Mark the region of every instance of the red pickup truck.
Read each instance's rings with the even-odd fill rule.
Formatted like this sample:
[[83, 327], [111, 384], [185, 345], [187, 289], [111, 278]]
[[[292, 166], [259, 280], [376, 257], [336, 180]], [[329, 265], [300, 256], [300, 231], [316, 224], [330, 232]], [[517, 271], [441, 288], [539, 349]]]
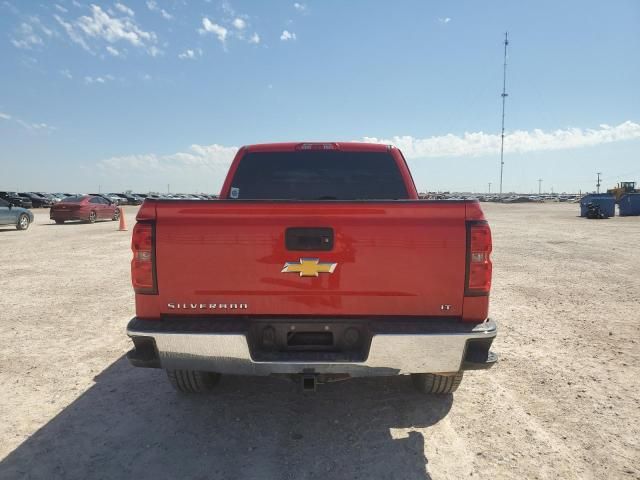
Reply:
[[132, 279], [136, 301], [136, 315], [126, 329], [135, 346], [127, 355], [134, 366], [165, 369], [174, 388], [185, 393], [209, 390], [222, 375], [288, 375], [301, 379], [304, 390], [315, 390], [317, 383], [359, 376], [410, 374], [417, 388], [426, 393], [449, 393], [456, 390], [465, 370], [490, 368], [498, 357], [489, 350], [498, 330], [488, 314], [492, 270], [490, 229], [477, 200], [420, 200], [403, 154], [394, 146], [359, 143], [283, 143], [246, 146], [238, 150], [217, 201], [147, 199], [139, 210], [132, 238]]

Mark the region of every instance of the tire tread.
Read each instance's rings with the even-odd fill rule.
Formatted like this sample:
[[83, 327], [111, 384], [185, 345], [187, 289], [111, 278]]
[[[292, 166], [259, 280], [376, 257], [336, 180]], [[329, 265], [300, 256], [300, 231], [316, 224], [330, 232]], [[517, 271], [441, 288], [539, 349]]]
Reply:
[[442, 375], [426, 373], [420, 373], [411, 375], [414, 386], [422, 393], [435, 394], [447, 394], [455, 392], [459, 386], [463, 378], [463, 372], [459, 372], [454, 375]]
[[168, 378], [174, 389], [182, 393], [203, 393], [212, 389], [219, 380], [220, 376], [218, 373], [189, 370], [166, 370]]

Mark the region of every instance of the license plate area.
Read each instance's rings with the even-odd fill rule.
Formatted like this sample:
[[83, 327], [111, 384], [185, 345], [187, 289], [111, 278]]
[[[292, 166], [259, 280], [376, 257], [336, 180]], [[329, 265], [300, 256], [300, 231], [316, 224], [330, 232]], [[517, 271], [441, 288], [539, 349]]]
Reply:
[[319, 319], [306, 321], [269, 320], [253, 321], [250, 326], [248, 338], [252, 358], [257, 361], [298, 361], [302, 359], [308, 361], [362, 361], [366, 359], [371, 341], [371, 334], [367, 323], [350, 320], [334, 320], [328, 321]]
[[299, 349], [303, 350], [308, 349], [322, 349], [334, 346], [333, 333], [331, 332], [287, 332], [287, 349]]

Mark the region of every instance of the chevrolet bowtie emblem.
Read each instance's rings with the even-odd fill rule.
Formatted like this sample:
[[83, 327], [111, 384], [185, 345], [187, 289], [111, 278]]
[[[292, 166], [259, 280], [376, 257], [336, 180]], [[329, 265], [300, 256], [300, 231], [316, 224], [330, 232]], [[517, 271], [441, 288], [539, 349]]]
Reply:
[[317, 277], [321, 273], [333, 273], [338, 263], [321, 263], [318, 258], [302, 258], [297, 262], [289, 262], [285, 263], [284, 268], [280, 271], [283, 273], [299, 273], [299, 277]]

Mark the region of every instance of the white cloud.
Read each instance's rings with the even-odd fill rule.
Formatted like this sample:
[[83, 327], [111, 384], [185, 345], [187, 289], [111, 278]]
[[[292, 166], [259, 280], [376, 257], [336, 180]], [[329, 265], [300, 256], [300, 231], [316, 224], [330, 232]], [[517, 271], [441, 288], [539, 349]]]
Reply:
[[45, 123], [35, 123], [27, 122], [16, 118], [16, 122], [26, 129], [32, 131], [51, 131], [56, 129], [52, 126]]
[[84, 80], [86, 84], [104, 84], [108, 82], [108, 81], [112, 81], [115, 80], [115, 77], [109, 74], [102, 76], [91, 77], [93, 76], [86, 76], [85, 75]]
[[280, 38], [281, 42], [282, 41], [296, 40], [297, 38], [296, 33], [290, 32], [288, 30], [284, 30], [281, 35]]
[[11, 43], [17, 48], [30, 50], [37, 46], [40, 46], [44, 44], [42, 39], [36, 32], [32, 24], [30, 23], [23, 22], [18, 29], [16, 33], [17, 33], [16, 38], [11, 37]]
[[246, 27], [246, 21], [241, 18], [237, 17], [239, 18], [235, 18], [232, 22], [232, 24], [236, 29], [241, 30], [245, 29]]
[[205, 16], [202, 21], [203, 28], [198, 30], [201, 35], [204, 35], [208, 33], [211, 33], [217, 36], [218, 39], [221, 43], [225, 44], [228, 31], [226, 28], [211, 21]]
[[116, 18], [111, 16], [96, 5], [91, 5], [92, 16], [83, 16], [79, 18], [76, 24], [88, 37], [101, 38], [111, 43], [119, 41], [126, 41], [134, 46], [139, 47], [144, 46], [146, 41], [152, 43], [156, 41], [156, 37], [155, 33], [142, 30], [133, 19], [125, 18]]
[[49, 28], [41, 21], [39, 17], [35, 16], [31, 16], [30, 15], [29, 20], [34, 27], [36, 27], [47, 36], [49, 37], [56, 36], [57, 32]]
[[445, 17], [443, 18], [438, 18], [438, 21], [443, 24], [446, 24], [450, 22], [451, 20], [451, 18], [449, 17]]
[[295, 2], [293, 5], [294, 9], [300, 12], [306, 12], [307, 10], [307, 5], [301, 3]]
[[69, 11], [66, 8], [58, 4], [54, 4], [54, 7], [59, 11], [63, 13], [67, 13]]
[[57, 15], [53, 16], [65, 30], [70, 39], [92, 54], [93, 50], [87, 41], [92, 40], [101, 40], [113, 44], [119, 42], [127, 42], [136, 47], [146, 49], [153, 57], [160, 50], [154, 46], [158, 41], [155, 32], [143, 30], [133, 18], [125, 16], [119, 18], [111, 15], [99, 6], [91, 5], [91, 16], [84, 15], [69, 23]]
[[50, 132], [56, 129], [52, 126], [45, 123], [34, 123], [25, 121], [19, 118], [14, 117], [8, 113], [0, 112], [0, 119], [7, 121], [14, 122], [26, 129], [33, 132], [41, 131]]
[[68, 69], [64, 69], [60, 71], [60, 73], [61, 75], [68, 79], [72, 79], [73, 77], [71, 73]]
[[153, 57], [157, 57], [158, 56], [163, 55], [164, 52], [159, 48], [154, 45], [152, 45], [147, 49], [149, 54]]
[[54, 17], [58, 23], [62, 26], [69, 37], [73, 42], [78, 44], [85, 50], [93, 54], [92, 50], [86, 42], [80, 32], [77, 31], [71, 23], [67, 22], [57, 15], [54, 15]]
[[227, 0], [223, 0], [221, 7], [225, 14], [229, 16], [235, 16], [235, 11], [231, 5]]
[[116, 9], [125, 14], [132, 17], [135, 15], [135, 12], [129, 7], [121, 3], [116, 3], [115, 6]]
[[100, 167], [110, 171], [112, 170], [129, 172], [134, 171], [148, 172], [148, 168], [168, 172], [175, 170], [182, 171], [186, 168], [199, 168], [210, 169], [218, 167], [228, 167], [238, 149], [233, 146], [229, 147], [216, 144], [203, 146], [195, 144], [190, 146], [188, 152], [179, 152], [168, 155], [146, 154], [121, 156], [108, 158], [97, 163]]
[[259, 34], [254, 32], [248, 41], [251, 44], [259, 44], [261, 40]]
[[[505, 136], [504, 148], [506, 153], [521, 153], [590, 147], [608, 143], [640, 138], [640, 124], [627, 121], [616, 126], [600, 125], [598, 129], [584, 129], [576, 128], [560, 129], [548, 132], [538, 129], [527, 131], [520, 130], [509, 133]], [[396, 146], [410, 159], [435, 157], [456, 157], [489, 155], [500, 153], [500, 135], [481, 132], [466, 133], [461, 136], [451, 134], [420, 139], [409, 136], [395, 136], [389, 139], [381, 139], [373, 137], [364, 137], [364, 141], [374, 143], [392, 144]]]
[[147, 0], [146, 4], [149, 10], [152, 11], [160, 13], [165, 20], [170, 20], [174, 17], [172, 15], [168, 13], [165, 9], [159, 7], [156, 1], [154, 0]]
[[186, 50], [178, 55], [179, 60], [180, 59], [195, 59], [200, 56], [202, 56], [202, 50], [200, 49], [192, 50], [194, 49], [186, 49]]
[[194, 59], [195, 57], [195, 53], [193, 50], [189, 49], [186, 50], [178, 55], [178, 58], [183, 59]]
[[109, 54], [115, 57], [119, 57], [121, 55], [120, 51], [113, 47], [109, 45], [105, 47], [107, 48], [106, 49]]

